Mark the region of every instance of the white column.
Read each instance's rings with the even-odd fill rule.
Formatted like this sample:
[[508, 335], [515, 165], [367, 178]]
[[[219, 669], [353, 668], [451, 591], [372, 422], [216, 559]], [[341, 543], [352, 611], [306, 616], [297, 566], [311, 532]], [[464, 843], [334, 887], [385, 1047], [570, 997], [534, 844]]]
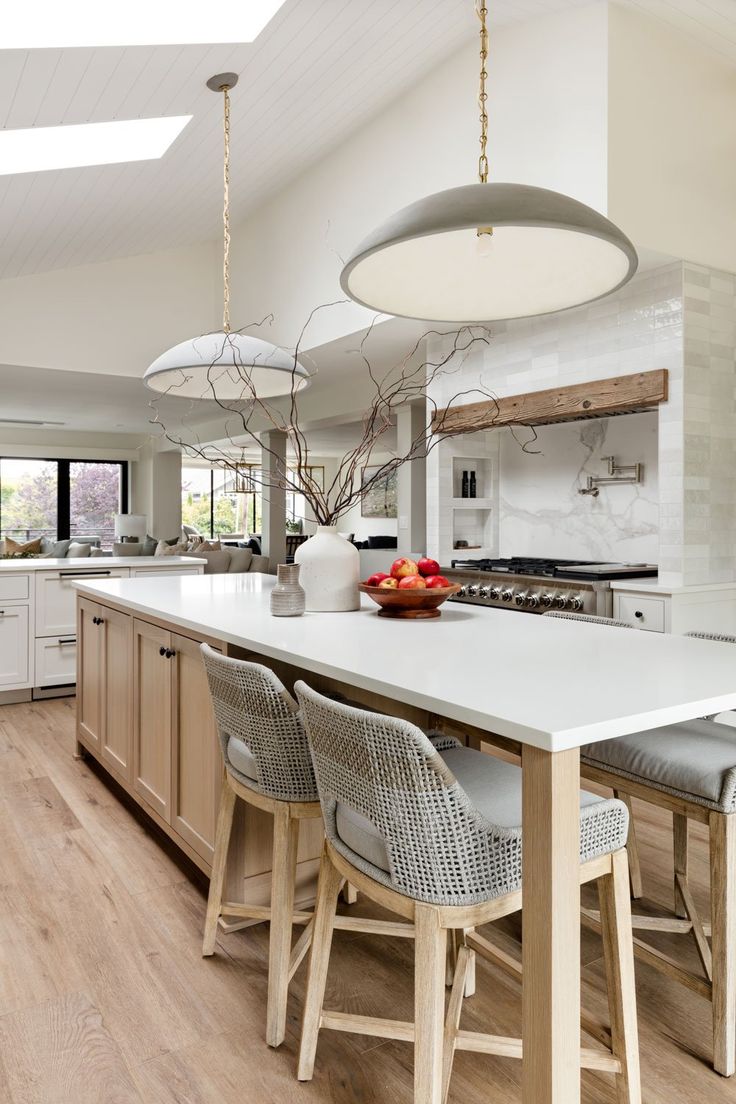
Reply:
[[[397, 486], [398, 524], [398, 550], [400, 554], [415, 553], [422, 554], [426, 552], [427, 537], [426, 482], [426, 459], [423, 452], [398, 469]], [[426, 403], [422, 401], [401, 407], [397, 413], [397, 454], [402, 455], [408, 454], [414, 442], [424, 434], [426, 423]]]
[[286, 493], [284, 489], [276, 485], [286, 474], [286, 454], [287, 436], [283, 431], [271, 430], [261, 434], [262, 448], [262, 458], [261, 463], [263, 474], [262, 505], [262, 554], [269, 557], [269, 570], [274, 573], [278, 564], [286, 561]]

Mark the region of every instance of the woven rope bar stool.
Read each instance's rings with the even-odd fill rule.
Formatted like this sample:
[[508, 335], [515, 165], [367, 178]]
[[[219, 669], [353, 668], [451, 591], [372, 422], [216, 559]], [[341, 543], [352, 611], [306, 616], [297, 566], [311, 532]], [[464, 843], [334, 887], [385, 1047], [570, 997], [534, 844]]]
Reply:
[[[201, 651], [207, 674], [225, 768], [217, 826], [202, 950], [204, 957], [214, 954], [219, 917], [270, 921], [268, 991], [266, 1036], [269, 1046], [279, 1046], [284, 1039], [289, 982], [307, 951], [312, 928], [308, 925], [292, 951], [291, 947], [297, 853], [300, 821], [321, 816], [308, 744], [296, 703], [270, 669], [250, 662], [227, 658], [202, 643]], [[271, 908], [222, 901], [224, 878], [237, 798], [274, 815]]]
[[[299, 681], [295, 686], [310, 743], [325, 823], [326, 839], [321, 863], [298, 1066], [299, 1080], [312, 1079], [320, 1029], [330, 1029], [406, 1041], [414, 1044], [414, 1104], [439, 1104], [446, 1099], [455, 1051], [467, 1050], [521, 1059], [521, 1039], [460, 1030], [464, 991], [476, 952], [497, 962], [502, 957], [487, 940], [471, 929], [521, 909], [521, 772], [518, 767], [446, 739], [441, 753], [420, 729], [406, 721], [369, 712], [327, 699]], [[627, 809], [621, 802], [581, 793], [581, 882], [597, 880], [600, 896], [610, 1015], [610, 1049], [581, 1049], [581, 1065], [615, 1074], [619, 1104], [640, 1104], [639, 1063], [626, 851]], [[346, 878], [365, 896], [415, 924], [415, 1014], [413, 1022], [359, 1016], [323, 1008], [338, 891]], [[445, 956], [448, 933], [460, 933], [460, 951], [446, 1015], [444, 1010]], [[607, 1039], [606, 1029], [586, 1018], [582, 1026], [597, 1038]]]
[[[697, 975], [641, 938], [635, 939], [635, 953], [641, 960], [712, 1002], [713, 1026], [713, 1064], [716, 1071], [726, 1077], [736, 1073], [736, 728], [707, 717], [594, 744], [581, 749], [581, 775], [609, 787], [630, 804], [633, 797], [673, 814], [674, 874], [674, 917], [633, 917], [634, 928], [687, 934], [694, 939], [703, 972]], [[698, 913], [688, 881], [689, 821], [706, 824], [710, 837], [711, 924], [704, 923]], [[736, 636], [691, 631], [689, 637], [735, 644]], [[593, 926], [598, 925], [598, 913], [584, 910], [584, 918]], [[630, 836], [629, 856], [636, 855]], [[642, 896], [640, 877], [635, 896]], [[601, 625], [618, 624], [601, 618]]]
[[[205, 665], [225, 768], [216, 833], [202, 951], [204, 956], [213, 956], [220, 917], [242, 920], [270, 921], [266, 1039], [269, 1045], [277, 1048], [284, 1040], [289, 983], [309, 950], [312, 933], [311, 913], [294, 913], [294, 890], [300, 825], [303, 820], [322, 817], [309, 748], [298, 705], [269, 667], [224, 656], [202, 643], [201, 652]], [[223, 901], [224, 881], [236, 800], [240, 799], [274, 816], [271, 904], [266, 907]], [[348, 931], [413, 938], [413, 926], [397, 921], [339, 916], [335, 926]], [[292, 949], [292, 924], [307, 925]], [[346, 902], [355, 902], [355, 888], [345, 883]]]

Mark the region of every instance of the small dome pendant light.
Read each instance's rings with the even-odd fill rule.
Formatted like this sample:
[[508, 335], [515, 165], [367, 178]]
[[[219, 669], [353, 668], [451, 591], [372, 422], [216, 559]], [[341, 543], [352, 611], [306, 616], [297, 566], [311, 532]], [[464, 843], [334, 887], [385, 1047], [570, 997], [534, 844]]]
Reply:
[[229, 181], [230, 173], [230, 91], [238, 81], [238, 74], [226, 73], [214, 76], [207, 81], [207, 87], [223, 96], [224, 105], [223, 124], [224, 139], [223, 266], [223, 330], [184, 341], [163, 353], [148, 367], [144, 375], [145, 384], [156, 392], [192, 399], [215, 399], [229, 401], [269, 398], [295, 392], [309, 385], [310, 375], [294, 355], [262, 339], [230, 331], [230, 279], [229, 266], [230, 244]]
[[341, 275], [341, 288], [357, 303], [383, 313], [430, 321], [461, 323], [486, 322], [554, 313], [602, 298], [624, 285], [635, 273], [639, 261], [633, 244], [611, 221], [587, 205], [555, 191], [520, 184], [488, 183], [486, 62], [488, 55], [487, 8], [483, 0], [475, 6], [480, 22], [480, 152], [477, 183], [445, 190], [418, 200], [393, 215], [362, 242], [347, 261]]

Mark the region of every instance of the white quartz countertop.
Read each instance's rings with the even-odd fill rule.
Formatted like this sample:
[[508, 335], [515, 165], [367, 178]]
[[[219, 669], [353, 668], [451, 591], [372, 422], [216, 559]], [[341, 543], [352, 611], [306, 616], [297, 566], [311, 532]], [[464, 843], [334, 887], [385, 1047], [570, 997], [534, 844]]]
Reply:
[[709, 583], [681, 585], [669, 585], [651, 577], [612, 580], [610, 584], [612, 590], [633, 591], [658, 595], [683, 594], [692, 594], [712, 591], [731, 592], [736, 591], [736, 582]]
[[19, 573], [43, 570], [74, 572], [103, 572], [111, 568], [132, 567], [172, 567], [181, 565], [206, 564], [206, 560], [201, 558], [174, 556], [116, 556], [106, 557], [42, 558], [20, 558], [0, 560], [0, 571]]
[[364, 595], [361, 611], [338, 614], [314, 613], [295, 618], [273, 618], [268, 609], [273, 576], [251, 573], [239, 575], [186, 576], [76, 583], [79, 592], [98, 600], [110, 599], [143, 616], [150, 615], [183, 628], [334, 678], [551, 751], [736, 708], [736, 664], [732, 645], [663, 634], [610, 628], [588, 623], [447, 603], [438, 620], [400, 621], [377, 617], [375, 605]]

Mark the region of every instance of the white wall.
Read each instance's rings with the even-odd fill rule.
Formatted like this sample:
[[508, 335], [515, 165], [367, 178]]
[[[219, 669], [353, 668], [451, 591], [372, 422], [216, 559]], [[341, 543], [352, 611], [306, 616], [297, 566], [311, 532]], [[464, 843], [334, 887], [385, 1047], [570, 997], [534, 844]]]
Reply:
[[[238, 327], [273, 312], [277, 315], [270, 332], [286, 344], [294, 344], [313, 306], [343, 298], [338, 279], [344, 258], [373, 227], [401, 207], [426, 194], [477, 180], [477, 46], [472, 44], [448, 59], [413, 89], [285, 189], [233, 233], [233, 318]], [[489, 149], [492, 179], [510, 179], [562, 190], [603, 210], [606, 200], [606, 5], [593, 4], [494, 32], [490, 67], [491, 139]], [[317, 316], [308, 330], [306, 348], [365, 327], [371, 315], [352, 304]]]
[[211, 243], [183, 250], [127, 258], [96, 265], [88, 265], [0, 282], [0, 363], [139, 377], [154, 358], [172, 345], [222, 324], [215, 304], [220, 293], [216, 263], [216, 245]]
[[724, 57], [660, 21], [622, 4], [609, 5], [609, 91], [608, 214], [639, 244], [702, 264], [735, 272], [736, 268], [736, 66]]

